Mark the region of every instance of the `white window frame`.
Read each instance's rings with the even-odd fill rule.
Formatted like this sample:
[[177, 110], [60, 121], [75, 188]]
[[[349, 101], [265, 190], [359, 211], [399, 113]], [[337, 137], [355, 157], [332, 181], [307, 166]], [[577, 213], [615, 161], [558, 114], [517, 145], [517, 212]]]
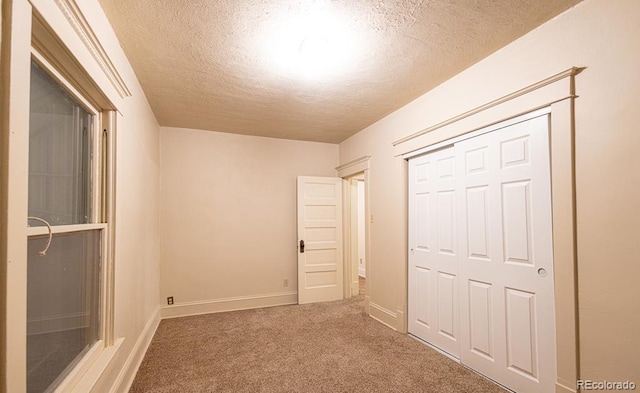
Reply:
[[30, 107], [29, 102], [31, 64], [32, 59], [93, 116], [94, 135], [92, 149], [92, 210], [89, 224], [51, 226], [52, 234], [94, 230], [101, 230], [100, 313], [99, 338], [53, 392], [86, 392], [92, 387], [117, 353], [124, 339], [116, 339], [114, 333], [115, 183], [115, 141], [116, 109], [109, 98], [79, 62], [70, 55], [70, 51], [28, 0], [13, 0], [9, 2], [3, 1], [2, 52], [2, 82], [7, 92], [2, 96], [1, 116], [2, 137], [0, 141], [0, 206], [0, 256], [3, 265], [0, 269], [0, 284], [6, 285], [6, 297], [0, 303], [4, 321], [0, 324], [0, 374], [2, 381], [0, 392], [26, 392], [27, 274], [27, 241], [30, 236], [48, 235], [47, 227], [27, 227], [28, 199], [29, 122]]

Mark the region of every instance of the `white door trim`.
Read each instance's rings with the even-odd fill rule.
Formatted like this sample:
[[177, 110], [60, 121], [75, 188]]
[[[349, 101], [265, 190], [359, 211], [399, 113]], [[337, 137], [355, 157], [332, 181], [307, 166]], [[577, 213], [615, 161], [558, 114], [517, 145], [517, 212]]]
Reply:
[[546, 107], [504, 121], [490, 126], [455, 137], [443, 141], [405, 154], [401, 157], [406, 160], [407, 160], [456, 143], [468, 139], [482, 135], [523, 122], [551, 113], [551, 107]]
[[365, 155], [350, 161], [335, 168], [339, 177], [343, 178], [347, 178], [369, 170], [371, 155]]
[[[506, 120], [505, 115], [511, 115], [525, 113], [533, 110], [551, 105], [562, 100], [576, 98], [574, 78], [586, 68], [574, 66], [565, 70], [520, 89], [478, 106], [463, 113], [454, 116], [395, 141], [392, 144], [400, 154], [413, 150], [414, 145], [418, 148], [428, 145], [429, 138], [423, 139], [435, 131], [443, 129], [453, 128], [463, 132], [467, 132]], [[474, 125], [481, 125], [475, 128]]]

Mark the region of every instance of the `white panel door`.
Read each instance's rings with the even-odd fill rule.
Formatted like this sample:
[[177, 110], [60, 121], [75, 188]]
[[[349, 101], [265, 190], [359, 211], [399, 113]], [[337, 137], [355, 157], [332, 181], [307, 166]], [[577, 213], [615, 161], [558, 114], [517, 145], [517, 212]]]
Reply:
[[459, 346], [458, 273], [456, 221], [456, 170], [454, 148], [450, 147], [411, 160], [409, 166], [409, 285], [408, 332], [456, 357], [459, 357]]
[[298, 244], [298, 304], [338, 300], [343, 298], [342, 199], [342, 179], [326, 177], [302, 177], [297, 178], [297, 222]]
[[556, 378], [554, 293], [553, 281], [551, 205], [548, 128], [548, 116], [542, 116], [483, 135], [456, 143], [458, 220], [460, 301], [461, 345], [461, 362], [475, 370], [518, 392], [553, 392]]

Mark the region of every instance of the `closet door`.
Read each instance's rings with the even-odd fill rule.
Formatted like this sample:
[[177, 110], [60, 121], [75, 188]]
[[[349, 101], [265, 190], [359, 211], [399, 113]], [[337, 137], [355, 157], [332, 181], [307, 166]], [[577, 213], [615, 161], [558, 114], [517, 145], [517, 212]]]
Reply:
[[548, 129], [548, 116], [545, 115], [492, 132], [456, 143], [455, 148], [457, 185], [456, 189], [458, 220], [461, 344], [460, 362], [518, 392], [553, 392], [556, 377], [555, 340], [555, 323], [553, 277], [550, 176]]
[[455, 357], [459, 356], [460, 347], [459, 340], [458, 257], [456, 227], [456, 168], [454, 148], [450, 147], [409, 160], [409, 167], [409, 293], [408, 332], [424, 340]]

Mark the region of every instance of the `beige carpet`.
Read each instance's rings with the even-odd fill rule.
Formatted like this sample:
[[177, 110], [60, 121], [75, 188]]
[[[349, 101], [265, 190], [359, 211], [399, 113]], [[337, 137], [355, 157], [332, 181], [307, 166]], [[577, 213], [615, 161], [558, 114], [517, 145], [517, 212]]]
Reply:
[[163, 320], [160, 325], [144, 359], [130, 391], [135, 393], [200, 392], [431, 392], [435, 393], [486, 392], [505, 392], [501, 388], [406, 335], [395, 332], [363, 314], [363, 295], [352, 299], [328, 303], [298, 306], [286, 306]]

